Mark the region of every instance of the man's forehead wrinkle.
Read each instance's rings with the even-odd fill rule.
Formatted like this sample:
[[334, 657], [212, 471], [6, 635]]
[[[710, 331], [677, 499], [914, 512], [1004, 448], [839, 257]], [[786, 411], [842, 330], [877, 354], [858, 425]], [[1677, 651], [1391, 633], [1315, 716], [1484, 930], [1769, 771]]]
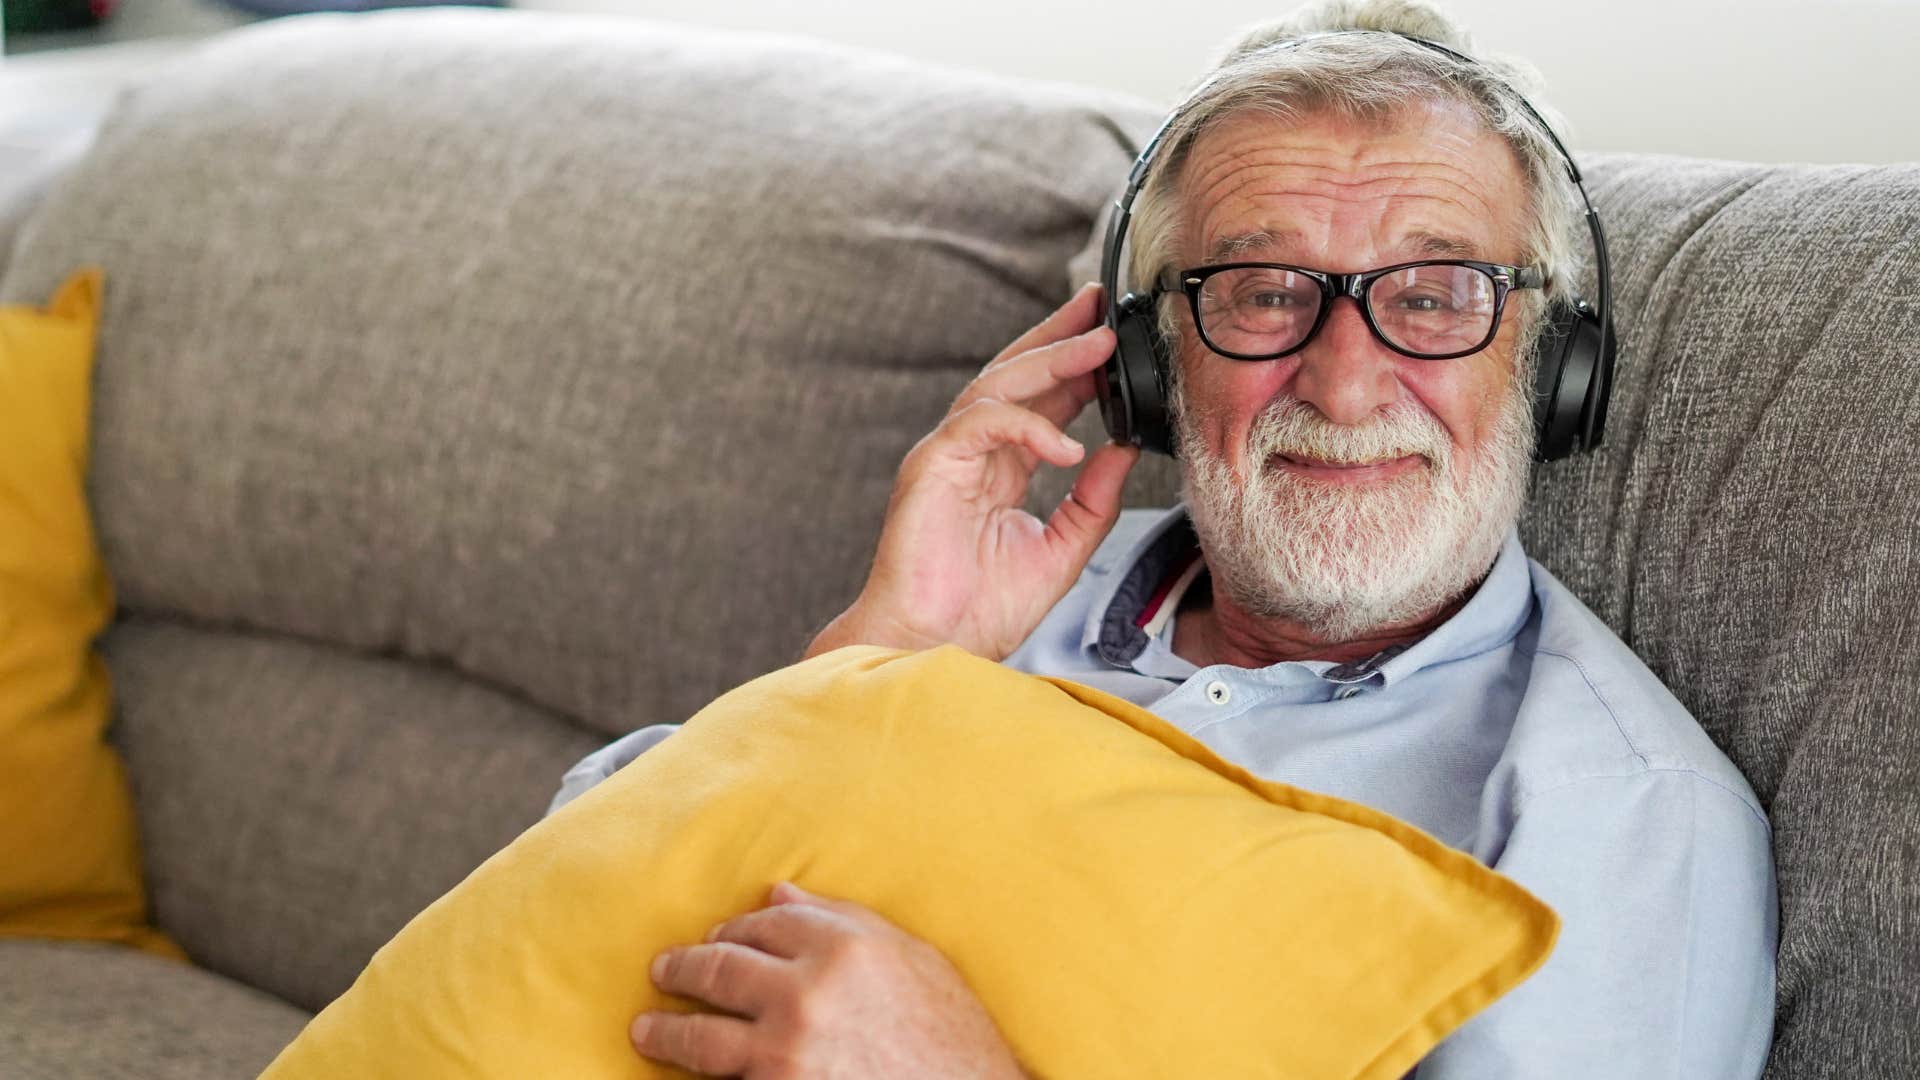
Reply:
[[1294, 247], [1330, 242], [1327, 233], [1360, 216], [1374, 222], [1374, 237], [1383, 250], [1406, 250], [1409, 257], [1518, 257], [1527, 197], [1525, 185], [1500, 138], [1474, 125], [1473, 118], [1430, 110], [1391, 128], [1309, 118], [1283, 125], [1263, 117], [1228, 119], [1202, 136], [1182, 165], [1177, 182], [1188, 228], [1184, 229], [1191, 256], [1257, 231], [1273, 232], [1276, 248], [1295, 231]]
[[1483, 219], [1497, 212], [1481, 183], [1478, 171], [1434, 161], [1396, 161], [1369, 168], [1364, 174], [1342, 167], [1300, 161], [1275, 154], [1280, 160], [1259, 163], [1240, 161], [1223, 163], [1190, 187], [1188, 193], [1210, 205], [1221, 205], [1236, 197], [1279, 196], [1313, 196], [1347, 200], [1380, 199], [1404, 195], [1432, 197], [1454, 202]]
[[[1288, 229], [1259, 229], [1222, 236], [1207, 247], [1204, 260], [1209, 263], [1233, 261], [1245, 255], [1259, 262], [1259, 256], [1270, 256], [1300, 247], [1304, 239], [1299, 231]], [[1486, 253], [1481, 246], [1466, 238], [1416, 228], [1408, 231], [1393, 247], [1411, 256], [1427, 258], [1485, 259]]]
[[1256, 232], [1271, 233], [1274, 241], [1302, 241], [1301, 229], [1317, 233], [1344, 212], [1358, 208], [1378, 223], [1383, 232], [1402, 232], [1400, 237], [1389, 242], [1398, 247], [1417, 246], [1418, 254], [1433, 257], [1483, 257], [1509, 214], [1494, 206], [1466, 170], [1444, 169], [1413, 177], [1401, 174], [1354, 177], [1343, 170], [1306, 166], [1293, 162], [1276, 169], [1246, 168], [1214, 175], [1211, 189], [1191, 188], [1187, 205], [1198, 213], [1194, 238], [1203, 246], [1219, 246]]
[[1297, 248], [1328, 230], [1342, 210], [1338, 204], [1361, 204], [1382, 242], [1420, 257], [1482, 258], [1495, 243], [1495, 220], [1484, 204], [1465, 202], [1456, 191], [1409, 191], [1397, 184], [1375, 192], [1349, 191], [1334, 199], [1285, 190], [1284, 201], [1266, 198], [1251, 184], [1244, 184], [1235, 192], [1200, 208], [1194, 238], [1211, 259], [1228, 252], [1244, 252], [1258, 246], [1276, 249]]

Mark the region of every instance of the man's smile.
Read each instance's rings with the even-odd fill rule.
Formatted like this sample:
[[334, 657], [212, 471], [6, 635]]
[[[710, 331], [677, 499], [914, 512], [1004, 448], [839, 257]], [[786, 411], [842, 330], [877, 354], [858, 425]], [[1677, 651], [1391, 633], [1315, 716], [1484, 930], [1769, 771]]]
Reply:
[[1299, 477], [1327, 484], [1365, 484], [1399, 476], [1424, 464], [1426, 460], [1422, 455], [1414, 454], [1368, 461], [1334, 461], [1317, 458], [1303, 453], [1275, 453], [1268, 458], [1269, 467], [1279, 468]]

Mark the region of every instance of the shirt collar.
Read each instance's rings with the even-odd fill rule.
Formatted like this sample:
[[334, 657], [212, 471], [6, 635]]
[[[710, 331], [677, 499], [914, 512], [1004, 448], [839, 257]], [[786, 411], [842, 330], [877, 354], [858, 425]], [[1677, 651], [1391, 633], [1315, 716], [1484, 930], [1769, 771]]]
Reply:
[[1111, 564], [1096, 591], [1083, 630], [1082, 647], [1112, 665], [1127, 669], [1146, 647], [1150, 638], [1136, 623], [1137, 617], [1165, 578], [1188, 550], [1199, 544], [1183, 506], [1176, 506], [1147, 528], [1125, 553]]
[[1376, 669], [1387, 685], [1422, 669], [1478, 655], [1511, 642], [1532, 615], [1533, 601], [1531, 572], [1516, 529], [1511, 528], [1485, 579], [1462, 608], [1428, 635], [1378, 664]]
[[[1335, 682], [1356, 682], [1377, 678], [1387, 685], [1425, 668], [1473, 656], [1512, 641], [1529, 618], [1532, 608], [1531, 573], [1516, 530], [1510, 530], [1486, 578], [1461, 609], [1425, 637], [1409, 646], [1392, 648], [1361, 662], [1328, 666], [1321, 676]], [[1128, 550], [1103, 570], [1083, 629], [1082, 648], [1114, 666], [1128, 669], [1146, 648], [1149, 639], [1135, 621], [1166, 576], [1198, 542], [1184, 506], [1175, 506], [1137, 538]]]

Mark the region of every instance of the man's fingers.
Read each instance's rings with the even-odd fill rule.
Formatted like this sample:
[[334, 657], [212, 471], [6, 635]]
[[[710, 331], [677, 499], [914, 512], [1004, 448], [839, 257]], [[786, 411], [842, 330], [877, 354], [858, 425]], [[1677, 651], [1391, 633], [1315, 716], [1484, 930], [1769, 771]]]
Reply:
[[1028, 409], [988, 397], [972, 403], [944, 421], [939, 429], [916, 450], [915, 454], [935, 454], [963, 460], [981, 456], [1006, 447], [1023, 447], [1042, 460], [1063, 467], [1078, 464], [1084, 453], [1084, 448], [1047, 419]]
[[824, 896], [807, 891], [793, 883], [784, 881], [776, 884], [770, 892], [770, 903], [779, 906], [810, 908], [822, 910], [855, 922], [869, 925], [876, 924], [892, 927], [890, 922], [871, 909], [854, 901]]
[[667, 949], [658, 955], [650, 969], [651, 979], [660, 990], [699, 1001], [744, 1016], [758, 1015], [769, 1001], [779, 995], [781, 981], [789, 976], [783, 960], [742, 944], [726, 942]]
[[1095, 283], [1086, 283], [1069, 300], [1040, 323], [1022, 335], [998, 354], [990, 366], [1038, 347], [1056, 342], [1091, 329], [1102, 321], [1102, 310], [1100, 302], [1100, 287]]
[[637, 1051], [648, 1058], [679, 1066], [697, 1073], [718, 1076], [735, 1076], [746, 1073], [751, 1066], [751, 1026], [749, 1021], [716, 1014], [655, 1011], [641, 1014], [630, 1025], [630, 1040]]
[[710, 942], [729, 942], [756, 949], [771, 956], [790, 960], [801, 956], [836, 931], [837, 919], [825, 908], [776, 899], [769, 906], [730, 919], [714, 928], [706, 939]]
[[1121, 507], [1121, 492], [1126, 478], [1141, 454], [1138, 448], [1109, 443], [1096, 449], [1080, 472], [1071, 491], [1048, 519], [1046, 531], [1049, 542], [1078, 564], [1084, 564], [1117, 521]]
[[1017, 402], [1025, 402], [1045, 395], [1066, 383], [1077, 380], [1101, 365], [1114, 351], [1115, 339], [1112, 331], [1104, 327], [1097, 327], [1084, 333], [1022, 353], [988, 368], [966, 388], [955, 402], [954, 409], [962, 408], [973, 401], [988, 397]]
[[1094, 400], [1097, 395], [1094, 373], [1090, 371], [1063, 383], [1026, 403], [1027, 407], [1063, 429], [1077, 418], [1088, 403]]

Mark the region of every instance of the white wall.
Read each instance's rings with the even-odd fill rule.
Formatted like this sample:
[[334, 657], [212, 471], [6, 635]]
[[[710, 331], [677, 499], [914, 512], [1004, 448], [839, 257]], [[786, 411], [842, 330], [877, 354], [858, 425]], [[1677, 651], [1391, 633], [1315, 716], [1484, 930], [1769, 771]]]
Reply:
[[[1575, 148], [1649, 151], [1766, 161], [1867, 162], [1920, 161], [1920, 0], [1592, 0], [1451, 0], [1449, 7], [1475, 31], [1480, 49], [1524, 55], [1546, 75], [1550, 100], [1570, 118]], [[1108, 3], [1055, 3], [1041, 0], [710, 0], [703, 4], [657, 0], [530, 0], [518, 6], [618, 12], [713, 26], [748, 27], [803, 33], [947, 62], [1029, 76], [1097, 84], [1168, 103], [1235, 29], [1290, 9], [1289, 0], [1114, 0]]]

